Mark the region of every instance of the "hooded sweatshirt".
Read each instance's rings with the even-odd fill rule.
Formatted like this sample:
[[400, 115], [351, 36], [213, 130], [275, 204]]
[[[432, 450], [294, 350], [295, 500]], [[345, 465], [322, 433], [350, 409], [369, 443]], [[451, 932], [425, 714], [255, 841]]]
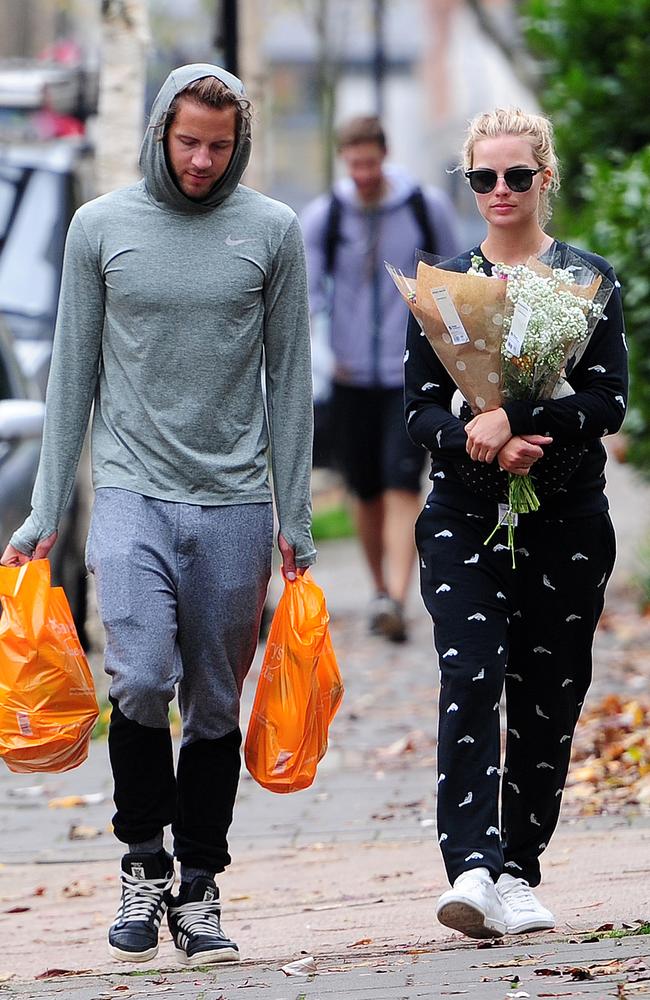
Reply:
[[[162, 124], [175, 94], [195, 80], [214, 75], [240, 95], [244, 93], [241, 81], [216, 66], [196, 63], [171, 72], [155, 100], [139, 158], [144, 180], [87, 203], [74, 215], [67, 238], [62, 285], [46, 403], [46, 416], [40, 464], [32, 499], [32, 514], [11, 539], [16, 548], [31, 554], [38, 540], [54, 532], [70, 495], [93, 402], [92, 463], [94, 488], [120, 488], [158, 499], [209, 506], [271, 501], [267, 455], [269, 443], [280, 530], [303, 566], [313, 562], [310, 495], [312, 401], [306, 276], [301, 231], [292, 209], [238, 183], [250, 156], [250, 125], [243, 121], [229, 167], [203, 200], [188, 199], [176, 185], [166, 162]], [[262, 387], [262, 365], [266, 386], [267, 420]]]
[[[331, 281], [326, 273], [325, 240], [331, 195], [322, 195], [307, 206], [301, 217], [307, 253], [311, 312], [329, 314], [330, 344], [334, 358], [334, 381], [343, 384], [362, 387], [399, 388], [403, 383], [403, 359], [408, 310], [384, 266], [386, 260], [409, 275], [414, 273], [415, 249], [422, 244], [422, 233], [408, 200], [417, 186], [411, 176], [399, 166], [387, 164], [383, 168], [387, 191], [377, 205], [368, 208], [360, 200], [351, 178], [343, 178], [334, 185], [334, 192], [342, 204], [334, 271]], [[437, 253], [445, 257], [453, 256], [459, 248], [455, 232], [455, 217], [451, 202], [441, 190], [425, 187], [423, 193], [430, 223], [435, 235]]]

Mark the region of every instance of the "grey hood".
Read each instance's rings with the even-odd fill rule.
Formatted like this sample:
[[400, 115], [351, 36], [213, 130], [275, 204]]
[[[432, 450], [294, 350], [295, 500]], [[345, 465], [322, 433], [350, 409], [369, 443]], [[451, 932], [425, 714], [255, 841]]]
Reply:
[[168, 168], [163, 141], [164, 122], [171, 103], [178, 93], [191, 83], [208, 76], [215, 76], [238, 95], [245, 97], [244, 86], [238, 78], [218, 66], [205, 63], [197, 63], [179, 67], [170, 73], [155, 99], [152, 106], [149, 124], [141, 146], [139, 163], [149, 194], [161, 207], [184, 213], [205, 213], [214, 209], [234, 191], [239, 183], [250, 158], [251, 144], [250, 121], [243, 120], [231, 160], [226, 171], [204, 199], [198, 201], [188, 198], [176, 185]]

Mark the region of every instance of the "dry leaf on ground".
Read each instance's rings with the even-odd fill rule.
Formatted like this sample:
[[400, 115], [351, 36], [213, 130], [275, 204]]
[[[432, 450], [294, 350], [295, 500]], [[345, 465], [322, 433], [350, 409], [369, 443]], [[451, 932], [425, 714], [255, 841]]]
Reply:
[[286, 976], [309, 976], [314, 975], [318, 972], [316, 962], [313, 956], [307, 956], [305, 958], [289, 963], [280, 969]]
[[68, 840], [86, 840], [95, 838], [101, 836], [102, 831], [95, 827], [83, 825], [77, 825], [75, 824], [70, 827], [68, 835]]
[[65, 898], [90, 897], [94, 895], [96, 891], [95, 885], [89, 881], [81, 880], [75, 880], [63, 887], [62, 894]]
[[592, 815], [632, 807], [645, 812], [650, 811], [650, 700], [626, 699], [617, 694], [611, 694], [585, 710], [579, 722], [574, 742], [571, 767], [565, 793], [566, 804], [575, 808], [581, 815]]

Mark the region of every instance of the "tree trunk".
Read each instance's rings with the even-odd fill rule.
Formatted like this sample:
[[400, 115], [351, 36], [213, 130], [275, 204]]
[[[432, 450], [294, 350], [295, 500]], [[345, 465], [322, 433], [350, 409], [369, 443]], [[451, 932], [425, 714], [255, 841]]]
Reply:
[[146, 56], [149, 40], [147, 0], [101, 0], [102, 34], [102, 52], [96, 150], [98, 194], [131, 184], [139, 178], [138, 155], [143, 133], [146, 73]]
[[253, 107], [252, 132], [252, 150], [251, 159], [243, 179], [246, 185], [263, 192], [268, 189], [269, 179], [269, 129], [270, 101], [268, 69], [263, 49], [263, 38], [267, 23], [267, 5], [265, 0], [239, 0], [239, 74], [244, 84], [248, 98], [252, 101]]
[[521, 83], [534, 94], [538, 94], [542, 85], [538, 67], [527, 48], [521, 32], [519, 6], [519, 0], [512, 0], [510, 14], [506, 22], [510, 29], [506, 31], [490, 9], [491, 4], [485, 0], [466, 0], [467, 5], [473, 12], [480, 28], [508, 61], [514, 74]]

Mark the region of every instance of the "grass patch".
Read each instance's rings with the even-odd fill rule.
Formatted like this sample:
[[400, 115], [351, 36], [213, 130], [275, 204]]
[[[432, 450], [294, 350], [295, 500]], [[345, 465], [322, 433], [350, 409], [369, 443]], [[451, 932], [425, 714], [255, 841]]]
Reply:
[[314, 512], [312, 526], [313, 536], [315, 541], [331, 540], [355, 536], [355, 527], [351, 513], [345, 506], [339, 505]]
[[615, 939], [641, 935], [650, 935], [650, 921], [644, 921], [634, 928], [613, 930], [600, 933], [598, 936], [602, 938]]

